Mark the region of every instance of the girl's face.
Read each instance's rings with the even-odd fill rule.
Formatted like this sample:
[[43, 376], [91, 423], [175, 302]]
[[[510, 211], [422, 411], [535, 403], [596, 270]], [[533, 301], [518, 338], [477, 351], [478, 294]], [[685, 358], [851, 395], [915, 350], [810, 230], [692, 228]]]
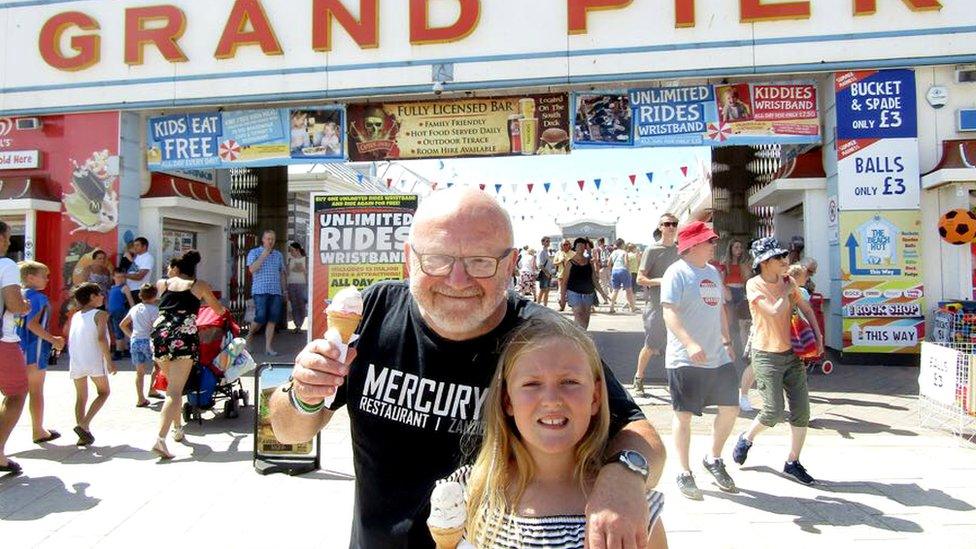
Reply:
[[770, 274], [779, 277], [784, 276], [789, 268], [789, 254], [772, 258], [765, 262]]
[[569, 340], [552, 338], [521, 356], [513, 366], [507, 380], [507, 393], [504, 397], [506, 414], [512, 416], [524, 442], [530, 451], [548, 454], [559, 454], [573, 451], [586, 434], [592, 416], [598, 414], [601, 396], [592, 371], [587, 359], [578, 346]]
[[179, 274], [179, 270], [173, 265], [169, 265], [167, 269], [167, 276], [172, 278], [173, 277], [177, 277]]
[[101, 293], [93, 294], [88, 304], [88, 306], [92, 308], [96, 308], [101, 307], [104, 303], [105, 296]]
[[731, 254], [733, 258], [738, 258], [742, 256], [743, 252], [743, 244], [738, 241], [734, 241], [731, 248], [732, 254]]

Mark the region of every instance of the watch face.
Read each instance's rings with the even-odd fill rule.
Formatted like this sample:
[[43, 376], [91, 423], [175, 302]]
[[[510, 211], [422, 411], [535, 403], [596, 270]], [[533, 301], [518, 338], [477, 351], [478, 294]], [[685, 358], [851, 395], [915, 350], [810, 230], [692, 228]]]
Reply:
[[648, 464], [644, 456], [637, 452], [631, 451], [625, 451], [623, 457], [631, 464], [639, 468], [644, 469], [648, 469]]

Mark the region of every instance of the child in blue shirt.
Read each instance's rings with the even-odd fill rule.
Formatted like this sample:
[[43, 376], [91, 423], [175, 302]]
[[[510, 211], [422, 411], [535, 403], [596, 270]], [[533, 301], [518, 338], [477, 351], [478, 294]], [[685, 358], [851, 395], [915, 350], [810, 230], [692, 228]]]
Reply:
[[126, 282], [126, 271], [120, 267], [116, 267], [113, 273], [113, 284], [108, 293], [106, 301], [106, 309], [109, 314], [109, 325], [111, 333], [115, 341], [115, 350], [112, 356], [112, 360], [120, 360], [126, 350], [126, 337], [120, 326], [121, 322], [125, 317], [130, 307], [135, 304]]
[[24, 316], [22, 325], [18, 329], [21, 347], [25, 355], [28, 370], [29, 406], [32, 423], [32, 438], [35, 443], [50, 442], [60, 437], [60, 432], [43, 427], [44, 398], [43, 391], [46, 374], [46, 369], [52, 346], [60, 352], [66, 343], [62, 337], [56, 336], [47, 331], [47, 325], [50, 314], [49, 298], [42, 292], [48, 284], [49, 268], [41, 263], [27, 260], [19, 264], [20, 272], [25, 298], [30, 304], [30, 311]]

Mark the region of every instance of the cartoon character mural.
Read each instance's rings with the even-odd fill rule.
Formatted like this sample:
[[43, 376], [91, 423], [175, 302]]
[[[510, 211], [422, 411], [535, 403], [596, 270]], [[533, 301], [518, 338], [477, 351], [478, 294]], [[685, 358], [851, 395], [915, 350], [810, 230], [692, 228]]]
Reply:
[[72, 235], [84, 231], [107, 233], [115, 229], [118, 224], [118, 211], [119, 197], [115, 188], [119, 172], [119, 160], [117, 156], [110, 156], [109, 150], [95, 151], [87, 160], [80, 164], [72, 160], [73, 167], [69, 191], [64, 193], [62, 200], [65, 210], [65, 215], [78, 226], [68, 233]]

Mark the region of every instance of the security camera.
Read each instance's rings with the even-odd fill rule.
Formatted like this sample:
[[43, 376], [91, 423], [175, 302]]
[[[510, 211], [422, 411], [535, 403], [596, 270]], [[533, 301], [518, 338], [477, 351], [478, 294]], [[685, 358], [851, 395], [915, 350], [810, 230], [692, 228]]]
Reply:
[[432, 90], [435, 95], [440, 96], [444, 92], [445, 86], [444, 82], [439, 81], [435, 81], [432, 86]]

